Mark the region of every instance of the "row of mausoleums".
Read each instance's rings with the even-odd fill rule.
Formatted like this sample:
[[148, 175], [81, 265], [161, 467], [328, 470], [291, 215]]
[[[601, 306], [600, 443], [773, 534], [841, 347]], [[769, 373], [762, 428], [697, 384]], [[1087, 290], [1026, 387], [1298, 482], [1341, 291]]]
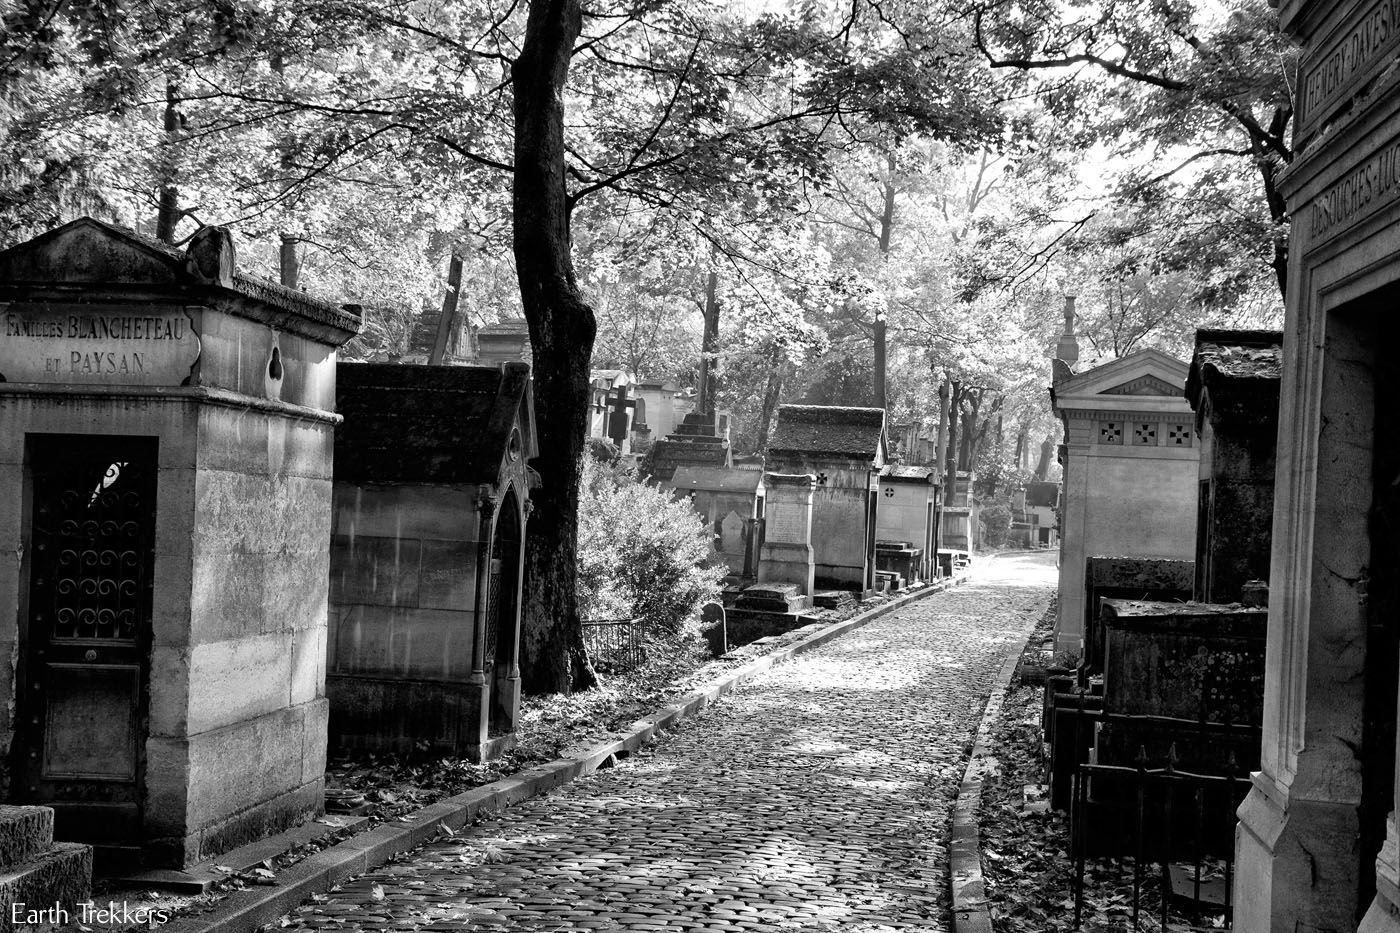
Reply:
[[[117, 868], [184, 867], [295, 824], [322, 810], [327, 747], [402, 751], [426, 747], [481, 760], [511, 742], [519, 703], [520, 602], [536, 440], [528, 365], [518, 329], [492, 337], [496, 364], [440, 367], [337, 363], [337, 351], [359, 328], [358, 314], [239, 272], [228, 233], [209, 227], [181, 251], [93, 220], [80, 220], [0, 254], [0, 545], [13, 559], [0, 565], [0, 607], [14, 619], [5, 637], [15, 664], [0, 669], [0, 693], [11, 698], [0, 738], [9, 747], [7, 800], [54, 807], [59, 837], [93, 843]], [[658, 481], [690, 500], [715, 530], [716, 553], [734, 570], [733, 595], [780, 586], [801, 612], [830, 592], [862, 595], [938, 576], [937, 491], [931, 468], [889, 464], [883, 410], [783, 406], [764, 463], [734, 464], [722, 414], [685, 410], [650, 448]], [[612, 390], [613, 408], [627, 415], [627, 394]]]
[[239, 272], [228, 233], [208, 227], [183, 252], [93, 220], [81, 220], [0, 254], [0, 551], [0, 602], [12, 664], [0, 668], [10, 713], [0, 723], [9, 756], [7, 801], [52, 806], [59, 837], [93, 843], [117, 868], [182, 867], [295, 824], [323, 810], [326, 748], [337, 745], [389, 750], [428, 746], [480, 759], [499, 750], [514, 728], [518, 699], [519, 605], [534, 437], [528, 366], [417, 367], [337, 364], [336, 352], [360, 327], [358, 315]]
[[[1094, 745], [1100, 762], [1144, 744], [1159, 765], [1164, 739], [1206, 775], [1237, 767], [1240, 785], [1221, 810], [1233, 863], [1233, 929], [1254, 933], [1400, 931], [1399, 729], [1400, 567], [1400, 453], [1395, 426], [1397, 387], [1389, 357], [1397, 337], [1393, 302], [1400, 289], [1400, 88], [1393, 70], [1400, 32], [1374, 28], [1397, 15], [1388, 3], [1344, 4], [1322, 0], [1280, 0], [1281, 28], [1302, 45], [1292, 162], [1278, 178], [1291, 218], [1286, 325], [1281, 335], [1202, 332], [1189, 370], [1160, 359], [1148, 374], [1174, 387], [1134, 408], [1115, 403], [1094, 371], [1077, 376], [1058, 366], [1054, 396], [1068, 427], [1059, 647], [1081, 650], [1081, 664], [1048, 693], [1047, 718], [1061, 775], [1073, 772]], [[1187, 406], [1195, 409], [1190, 455], [1137, 454], [1140, 480], [1100, 497], [1104, 484], [1133, 474], [1119, 464], [1135, 445], [1162, 447]], [[1096, 538], [1108, 513], [1129, 515], [1139, 527], [1130, 539]], [[1150, 442], [1138, 429], [1158, 425]], [[1111, 811], [1111, 793], [1095, 802]]]

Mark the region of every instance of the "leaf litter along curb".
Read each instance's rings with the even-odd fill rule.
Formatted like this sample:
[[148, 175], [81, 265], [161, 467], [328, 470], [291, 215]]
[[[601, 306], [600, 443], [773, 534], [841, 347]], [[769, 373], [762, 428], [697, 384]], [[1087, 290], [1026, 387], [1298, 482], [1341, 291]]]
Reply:
[[[1069, 933], [1074, 930], [1074, 871], [1068, 814], [1029, 804], [1040, 795], [1047, 773], [1041, 721], [1044, 685], [1043, 670], [1051, 661], [1051, 635], [1056, 609], [1054, 601], [1033, 633], [992, 732], [993, 758], [983, 776], [983, 792], [978, 817], [986, 892], [995, 933]], [[1131, 932], [1133, 859], [1098, 858], [1087, 861], [1082, 933], [1126, 933]], [[1156, 865], [1149, 865], [1141, 894], [1139, 929], [1160, 930], [1161, 893], [1155, 879]], [[1169, 932], [1218, 928], [1224, 924], [1219, 914], [1194, 927], [1174, 920]]]

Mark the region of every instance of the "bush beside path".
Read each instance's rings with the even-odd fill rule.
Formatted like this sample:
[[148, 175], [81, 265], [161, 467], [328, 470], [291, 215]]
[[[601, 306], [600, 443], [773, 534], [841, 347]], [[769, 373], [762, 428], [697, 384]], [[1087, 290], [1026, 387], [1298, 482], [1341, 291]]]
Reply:
[[1008, 653], [1017, 652], [1050, 599], [1054, 581], [1051, 554], [1011, 554], [988, 562], [964, 586], [906, 606], [747, 684], [642, 753], [406, 855], [298, 908], [281, 922], [286, 929], [575, 930], [939, 930], [948, 929], [947, 830], [952, 801], [990, 685]]

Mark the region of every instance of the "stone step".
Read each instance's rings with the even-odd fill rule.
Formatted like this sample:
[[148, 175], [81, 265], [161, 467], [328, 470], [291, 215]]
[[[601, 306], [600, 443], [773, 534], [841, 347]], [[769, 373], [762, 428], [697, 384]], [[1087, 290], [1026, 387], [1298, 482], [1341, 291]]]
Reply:
[[[0, 933], [24, 930], [44, 929], [51, 925], [73, 930], [79, 918], [79, 905], [91, 900], [92, 848], [86, 845], [75, 843], [59, 843], [27, 862], [0, 872]], [[67, 917], [62, 916], [58, 911], [67, 911]]]
[[24, 806], [2, 805], [0, 809], [0, 872], [29, 861], [52, 846], [53, 840], [54, 814], [52, 808], [40, 806]]

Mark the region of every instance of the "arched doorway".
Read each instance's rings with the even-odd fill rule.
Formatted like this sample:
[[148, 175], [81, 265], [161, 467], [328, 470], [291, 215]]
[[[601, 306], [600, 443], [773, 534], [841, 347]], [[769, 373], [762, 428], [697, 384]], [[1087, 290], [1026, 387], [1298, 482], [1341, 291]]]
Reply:
[[514, 490], [510, 489], [503, 498], [498, 511], [492, 543], [490, 567], [490, 587], [486, 633], [485, 668], [491, 684], [489, 722], [489, 735], [496, 736], [514, 731], [519, 677], [516, 662], [516, 643], [518, 632], [519, 579], [522, 545], [520, 506]]

